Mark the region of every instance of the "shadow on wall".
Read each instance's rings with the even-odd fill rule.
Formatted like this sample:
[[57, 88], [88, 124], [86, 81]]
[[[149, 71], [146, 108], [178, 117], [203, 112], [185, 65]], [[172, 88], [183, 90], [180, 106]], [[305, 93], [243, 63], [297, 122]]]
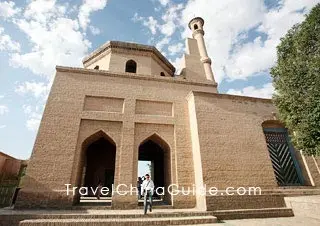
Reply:
[[59, 209], [64, 208], [72, 208], [72, 203], [73, 197], [70, 193], [68, 196], [66, 191], [56, 191], [38, 182], [35, 178], [29, 177], [27, 174], [23, 179], [22, 183], [26, 186], [19, 191], [15, 205], [15, 209], [42, 208], [55, 208]]

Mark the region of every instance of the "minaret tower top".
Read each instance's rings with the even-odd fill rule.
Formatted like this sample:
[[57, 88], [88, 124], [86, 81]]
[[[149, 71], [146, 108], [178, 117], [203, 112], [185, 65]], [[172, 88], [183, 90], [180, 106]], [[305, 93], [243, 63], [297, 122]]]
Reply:
[[189, 27], [193, 32], [193, 37], [194, 35], [194, 33], [202, 32], [204, 36], [204, 32], [203, 28], [204, 24], [204, 20], [200, 17], [196, 17], [194, 18], [190, 21], [188, 25]]
[[189, 23], [189, 28], [190, 28], [192, 32], [193, 38], [197, 40], [198, 47], [201, 58], [202, 59], [200, 59], [204, 67], [206, 79], [212, 81], [215, 83], [213, 72], [211, 66], [212, 61], [211, 60], [208, 55], [206, 48], [205, 42], [203, 37], [205, 33], [203, 29], [204, 24], [204, 20], [200, 17], [194, 17]]

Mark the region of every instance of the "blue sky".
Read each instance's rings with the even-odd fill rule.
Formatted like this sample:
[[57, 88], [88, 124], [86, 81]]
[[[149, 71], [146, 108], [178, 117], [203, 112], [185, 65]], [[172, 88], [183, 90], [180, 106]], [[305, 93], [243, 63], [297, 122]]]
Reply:
[[33, 0], [6, 1], [0, 0], [0, 150], [15, 157], [25, 159], [30, 157], [33, 145], [42, 113], [55, 71], [55, 65], [82, 67], [81, 61], [83, 57], [107, 41], [112, 40], [126, 41], [154, 45], [179, 69], [179, 63], [185, 50], [185, 37], [192, 37], [186, 25], [193, 16], [202, 16], [205, 20], [205, 37], [209, 54], [213, 61], [213, 69], [221, 93], [261, 97], [271, 97], [273, 90], [269, 71], [276, 59], [276, 48], [280, 39], [293, 24], [303, 21], [305, 15], [320, 0], [223, 0], [145, 0], [141, 1], [119, 0], [77, 0], [73, 1], [45, 0]]

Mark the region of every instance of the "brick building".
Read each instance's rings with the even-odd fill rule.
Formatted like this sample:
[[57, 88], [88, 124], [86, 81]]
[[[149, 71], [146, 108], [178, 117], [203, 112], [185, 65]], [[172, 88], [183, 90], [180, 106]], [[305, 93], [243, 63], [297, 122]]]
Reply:
[[15, 158], [2, 152], [0, 152], [0, 185], [5, 182], [10, 181], [15, 181], [19, 180], [19, 175], [23, 169], [27, 165], [27, 161], [18, 159]]
[[[197, 208], [203, 210], [254, 209], [266, 209], [279, 216], [288, 214], [280, 209], [285, 206], [282, 192], [276, 192], [287, 186], [310, 188], [320, 187], [319, 158], [304, 156], [291, 146], [286, 129], [276, 118], [276, 110], [270, 99], [219, 94], [204, 41], [203, 19], [195, 18], [188, 23], [194, 37], [186, 40], [187, 52], [184, 56], [183, 70], [180, 75], [175, 75], [175, 68], [155, 47], [137, 44], [114, 41], [108, 42], [83, 59], [84, 68], [56, 67], [56, 76], [45, 109], [25, 178], [23, 188], [19, 193], [16, 208], [52, 207], [67, 208], [78, 204], [81, 198], [79, 194], [67, 195], [65, 183], [75, 187], [88, 186], [96, 186], [100, 179], [106, 186], [124, 184], [136, 184], [138, 160], [152, 161], [154, 168], [154, 179], [157, 186], [168, 187], [171, 183], [183, 187], [216, 187], [222, 190], [228, 187], [261, 187], [263, 195], [253, 196], [248, 195], [212, 196], [207, 194], [187, 195], [165, 195], [166, 204], [176, 208]], [[123, 195], [113, 194], [111, 208], [120, 209], [135, 208], [138, 204], [137, 195]]]
[[28, 160], [23, 160], [17, 159], [13, 157], [2, 152], [0, 152], [0, 207], [4, 207], [11, 206], [14, 202], [16, 198], [16, 195], [19, 189], [19, 184], [21, 177], [24, 175]]

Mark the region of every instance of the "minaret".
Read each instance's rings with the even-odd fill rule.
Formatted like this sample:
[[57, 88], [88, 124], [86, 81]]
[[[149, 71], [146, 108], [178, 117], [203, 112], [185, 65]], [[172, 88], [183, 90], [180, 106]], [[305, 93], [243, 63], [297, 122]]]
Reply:
[[189, 23], [189, 27], [192, 31], [193, 38], [197, 40], [198, 47], [201, 58], [202, 59], [200, 59], [203, 64], [207, 80], [213, 81], [215, 83], [213, 72], [211, 66], [212, 61], [211, 60], [208, 56], [208, 55], [203, 37], [205, 33], [203, 29], [204, 24], [204, 20], [200, 17], [194, 17]]

